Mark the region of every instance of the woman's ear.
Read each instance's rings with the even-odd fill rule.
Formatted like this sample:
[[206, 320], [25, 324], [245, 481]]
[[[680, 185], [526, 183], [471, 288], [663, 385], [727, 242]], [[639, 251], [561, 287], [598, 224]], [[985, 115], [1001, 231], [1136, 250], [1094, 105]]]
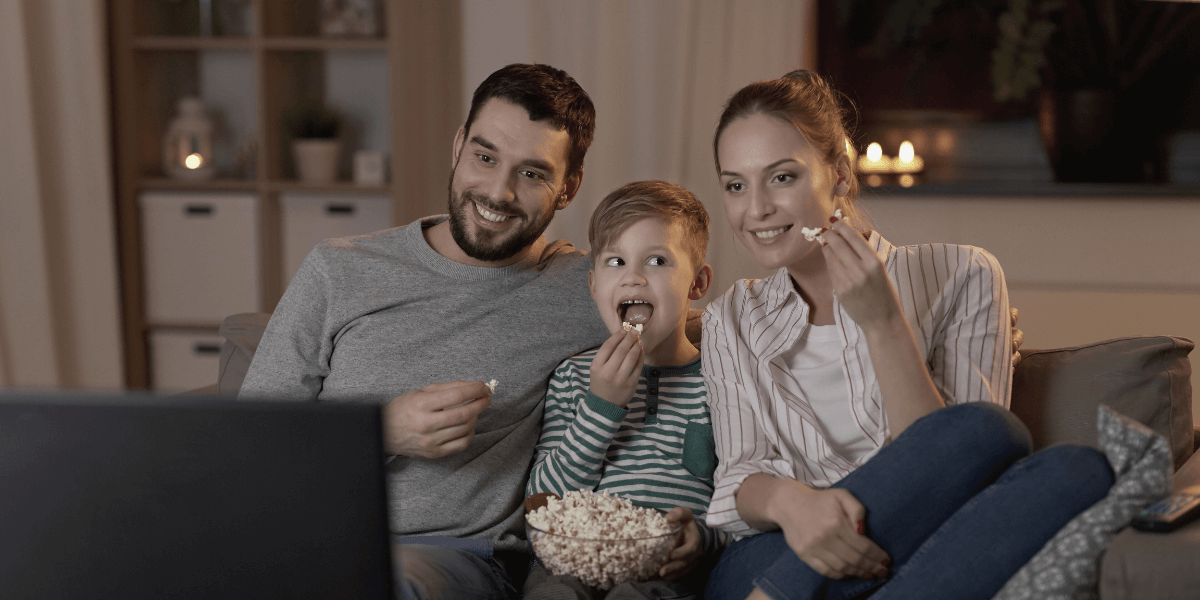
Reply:
[[854, 175], [850, 164], [849, 157], [843, 153], [838, 158], [834, 166], [834, 173], [836, 178], [836, 182], [833, 190], [834, 196], [840, 198], [846, 196], [849, 192], [851, 179]]
[[689, 289], [688, 300], [698, 300], [705, 296], [712, 282], [713, 272], [712, 267], [706, 263], [700, 267], [695, 276], [690, 291]]

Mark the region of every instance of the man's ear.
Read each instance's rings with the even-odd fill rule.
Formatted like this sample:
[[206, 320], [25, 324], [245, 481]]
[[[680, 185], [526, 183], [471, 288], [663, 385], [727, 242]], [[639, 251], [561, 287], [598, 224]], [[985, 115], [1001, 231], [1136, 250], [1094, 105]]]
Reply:
[[452, 169], [457, 167], [458, 161], [466, 141], [465, 136], [466, 132], [465, 125], [462, 125], [458, 130], [455, 136], [453, 144]]
[[562, 210], [568, 206], [578, 192], [580, 188], [583, 176], [583, 168], [581, 167], [576, 174], [567, 177], [563, 191], [559, 197], [555, 201], [555, 210]]
[[695, 276], [690, 291], [689, 289], [688, 300], [698, 300], [705, 296], [712, 282], [713, 274], [712, 267], [706, 263], [700, 267]]

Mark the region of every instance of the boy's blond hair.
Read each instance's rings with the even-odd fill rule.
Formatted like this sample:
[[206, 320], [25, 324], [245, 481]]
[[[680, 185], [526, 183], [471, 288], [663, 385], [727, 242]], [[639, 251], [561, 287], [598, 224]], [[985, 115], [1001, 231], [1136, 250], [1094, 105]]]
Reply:
[[684, 232], [684, 245], [694, 269], [704, 264], [709, 234], [709, 216], [701, 202], [688, 190], [680, 186], [660, 180], [650, 180], [630, 183], [612, 192], [602, 200], [593, 213], [589, 228], [589, 243], [594, 260], [633, 224], [647, 218], [661, 218], [668, 224], [680, 224]]

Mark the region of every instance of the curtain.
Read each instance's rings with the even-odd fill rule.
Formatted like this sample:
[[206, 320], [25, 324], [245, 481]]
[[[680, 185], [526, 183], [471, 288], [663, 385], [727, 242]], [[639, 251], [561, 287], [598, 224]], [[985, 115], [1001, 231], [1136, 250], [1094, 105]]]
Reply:
[[103, 0], [0, 0], [0, 387], [61, 387], [120, 388], [123, 380], [111, 172], [105, 10]]
[[779, 77], [792, 69], [814, 67], [815, 0], [683, 0], [648, 2], [633, 0], [530, 0], [531, 59], [565, 69], [587, 90], [597, 108], [596, 136], [586, 159], [584, 183], [573, 204], [559, 213], [546, 233], [550, 239], [563, 238], [586, 250], [588, 220], [595, 206], [613, 189], [637, 179], [663, 179], [683, 186], [697, 195], [709, 212], [711, 222], [708, 259], [716, 274], [708, 296], [695, 303], [700, 308], [723, 293], [736, 279], [766, 275], [732, 236], [724, 215], [712, 151], [712, 137], [723, 105], [738, 88], [757, 80]]

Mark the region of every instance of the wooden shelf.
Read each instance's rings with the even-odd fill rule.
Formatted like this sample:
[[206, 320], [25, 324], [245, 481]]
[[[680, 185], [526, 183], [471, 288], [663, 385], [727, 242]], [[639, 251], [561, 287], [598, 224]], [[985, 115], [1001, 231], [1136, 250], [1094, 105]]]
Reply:
[[351, 182], [336, 182], [325, 184], [315, 184], [296, 181], [270, 181], [267, 186], [268, 190], [272, 192], [299, 192], [332, 193], [375, 194], [388, 194], [392, 191], [386, 186], [361, 186]]
[[148, 322], [145, 327], [150, 330], [164, 330], [201, 333], [215, 333], [220, 329], [220, 324], [186, 323], [156, 322]]
[[188, 36], [147, 36], [132, 39], [130, 43], [133, 48], [139, 50], [244, 50], [248, 51], [254, 49], [254, 41], [248, 38], [227, 38]]
[[273, 38], [269, 37], [262, 39], [261, 43], [264, 48], [272, 50], [317, 51], [342, 50], [371, 50], [386, 51], [388, 47], [388, 40], [379, 38], [363, 39], [330, 38], [308, 37], [283, 37]]
[[[146, 191], [241, 192], [257, 196], [258, 311], [271, 312], [283, 293], [283, 194], [296, 193], [391, 196], [393, 227], [445, 209], [445, 191], [453, 133], [461, 123], [461, 0], [380, 0], [379, 38], [322, 37], [322, 0], [248, 0], [243, 27], [213, 30], [247, 32], [245, 36], [201, 36], [197, 0], [110, 0], [104, 3], [109, 13], [113, 100], [114, 178], [126, 386], [140, 390], [152, 384], [151, 332], [217, 332], [220, 323], [151, 321], [147, 308], [146, 263], [140, 195]], [[348, 181], [314, 185], [295, 180], [285, 116], [306, 104], [328, 102], [331, 88], [346, 93], [345, 75], [361, 60], [372, 64], [372, 77], [384, 75], [382, 99], [388, 122], [363, 122], [360, 126], [385, 130], [388, 171], [396, 174], [404, 164], [409, 177], [380, 186], [360, 186]], [[224, 145], [226, 163], [234, 162], [226, 155], [246, 140], [255, 141], [254, 179], [174, 180], [162, 174], [161, 146], [165, 129], [176, 113], [179, 98], [204, 95], [217, 80], [250, 99], [225, 125], [237, 130], [238, 144]], [[363, 52], [366, 56], [338, 56], [339, 52]]]
[[231, 191], [257, 191], [259, 185], [255, 180], [235, 179], [218, 179], [203, 181], [188, 181], [163, 178], [145, 178], [138, 181], [138, 187], [143, 190], [162, 189], [174, 190]]

